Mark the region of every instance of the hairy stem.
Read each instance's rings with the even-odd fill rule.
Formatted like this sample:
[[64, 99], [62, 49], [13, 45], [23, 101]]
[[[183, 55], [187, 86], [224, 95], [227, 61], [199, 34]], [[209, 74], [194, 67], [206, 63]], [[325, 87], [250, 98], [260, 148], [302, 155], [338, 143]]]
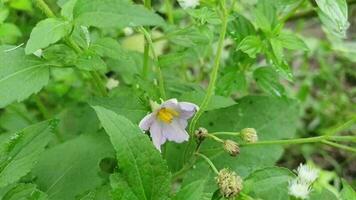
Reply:
[[47, 4], [44, 0], [33, 0], [34, 4], [48, 17], [52, 18], [56, 17], [54, 13]]
[[206, 156], [204, 154], [198, 153], [196, 153], [194, 154], [202, 158], [209, 164], [213, 171], [217, 174], [219, 173], [217, 169], [210, 159]]
[[315, 143], [322, 143], [327, 144], [331, 146], [345, 150], [347, 150], [355, 153], [356, 149], [351, 147], [350, 147], [329, 141], [331, 140], [336, 141], [351, 142], [355, 142], [356, 140], [356, 136], [320, 136], [316, 137], [304, 138], [290, 139], [278, 140], [262, 141], [251, 143], [240, 144], [240, 146], [245, 146], [266, 145], [287, 145], [294, 144]]
[[167, 15], [168, 21], [170, 24], [174, 24], [173, 9], [172, 1], [170, 0], [165, 0], [165, 7]]
[[[143, 57], [144, 55], [143, 60], [142, 76], [144, 80], [147, 78], [149, 66], [149, 47], [150, 49], [148, 42], [146, 38], [145, 39], [144, 50]], [[144, 0], [144, 5], [147, 9], [151, 9], [151, 0]]]
[[220, 66], [220, 62], [221, 56], [223, 49], [226, 32], [227, 26], [227, 21], [228, 17], [227, 15], [227, 11], [225, 7], [225, 0], [221, 0], [222, 10], [222, 25], [220, 31], [220, 37], [219, 37], [217, 53], [214, 63], [213, 69], [211, 73], [210, 81], [207, 90], [207, 92], [200, 106], [199, 110], [195, 115], [192, 120], [189, 127], [189, 133], [192, 135], [196, 127], [196, 125], [199, 119], [206, 109], [215, 91], [215, 86]]
[[157, 67], [158, 81], [158, 83], [160, 94], [162, 98], [162, 99], [166, 99], [165, 89], [164, 84], [164, 80], [160, 65], [159, 66], [158, 58], [155, 52], [151, 36], [147, 30], [145, 28], [141, 27], [139, 29], [144, 35], [148, 44], [148, 46], [151, 51], [151, 53], [153, 57], [154, 62]]
[[349, 151], [355, 153], [356, 153], [356, 149], [345, 145], [340, 144], [326, 140], [322, 140], [321, 142], [330, 146], [338, 148], [344, 150]]

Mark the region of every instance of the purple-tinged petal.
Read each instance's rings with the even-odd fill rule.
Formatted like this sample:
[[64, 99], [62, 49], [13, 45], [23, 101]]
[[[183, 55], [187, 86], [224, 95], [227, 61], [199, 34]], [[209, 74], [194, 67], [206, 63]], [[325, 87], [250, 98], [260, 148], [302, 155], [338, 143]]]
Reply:
[[152, 139], [152, 141], [155, 147], [161, 152], [161, 145], [165, 143], [166, 142], [166, 138], [164, 137], [162, 128], [162, 124], [158, 122], [153, 122], [150, 128], [150, 135]]
[[162, 127], [162, 132], [165, 138], [167, 138], [168, 141], [173, 141], [179, 143], [181, 143], [185, 141], [188, 141], [189, 137], [189, 135], [186, 131], [184, 126], [183, 128], [182, 126], [178, 121], [174, 120], [172, 123], [168, 124], [164, 124]]
[[145, 131], [149, 130], [150, 128], [150, 127], [154, 121], [155, 119], [155, 117], [153, 113], [151, 113], [147, 115], [140, 121], [139, 125], [140, 129], [141, 129]]
[[176, 110], [178, 107], [178, 103], [177, 99], [173, 98], [174, 99], [170, 99], [166, 101], [161, 104], [161, 108], [170, 108]]
[[198, 106], [192, 103], [186, 102], [179, 102], [179, 104], [178, 104], [181, 111], [180, 114], [180, 118], [188, 120], [186, 119], [188, 119], [192, 117], [196, 112], [199, 108]]
[[175, 119], [178, 121], [176, 122], [180, 124], [180, 127], [184, 128], [182, 129], [186, 129], [186, 128], [188, 124], [188, 121], [185, 119]]

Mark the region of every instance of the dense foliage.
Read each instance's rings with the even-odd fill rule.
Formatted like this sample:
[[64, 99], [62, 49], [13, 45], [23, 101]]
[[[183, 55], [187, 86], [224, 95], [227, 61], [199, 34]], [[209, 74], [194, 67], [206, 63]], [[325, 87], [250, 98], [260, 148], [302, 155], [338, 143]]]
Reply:
[[356, 77], [356, 1], [350, 0], [111, 0], [0, 0], [0, 200], [168, 200], [216, 200], [220, 199], [255, 200], [259, 199], [270, 200], [306, 199], [315, 200], [354, 200], [356, 183], [355, 89]]

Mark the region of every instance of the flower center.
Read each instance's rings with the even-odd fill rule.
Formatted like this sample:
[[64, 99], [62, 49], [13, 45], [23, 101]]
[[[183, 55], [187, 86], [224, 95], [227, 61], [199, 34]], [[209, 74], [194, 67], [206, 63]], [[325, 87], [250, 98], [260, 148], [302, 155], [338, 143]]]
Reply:
[[170, 123], [172, 122], [173, 118], [179, 116], [179, 113], [176, 111], [172, 109], [166, 108], [162, 108], [158, 111], [157, 116], [158, 118], [165, 123], [169, 124]]

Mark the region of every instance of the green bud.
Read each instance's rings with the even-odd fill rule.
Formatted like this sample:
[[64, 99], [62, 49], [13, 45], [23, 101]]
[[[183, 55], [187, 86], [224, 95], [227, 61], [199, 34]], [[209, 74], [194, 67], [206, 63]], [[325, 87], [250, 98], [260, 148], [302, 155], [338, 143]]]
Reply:
[[241, 130], [241, 136], [243, 140], [247, 143], [254, 143], [258, 141], [258, 136], [256, 130], [253, 128], [245, 128]]
[[208, 136], [208, 132], [207, 129], [206, 129], [202, 127], [198, 128], [195, 132], [195, 135], [197, 139], [197, 140], [202, 141]]

